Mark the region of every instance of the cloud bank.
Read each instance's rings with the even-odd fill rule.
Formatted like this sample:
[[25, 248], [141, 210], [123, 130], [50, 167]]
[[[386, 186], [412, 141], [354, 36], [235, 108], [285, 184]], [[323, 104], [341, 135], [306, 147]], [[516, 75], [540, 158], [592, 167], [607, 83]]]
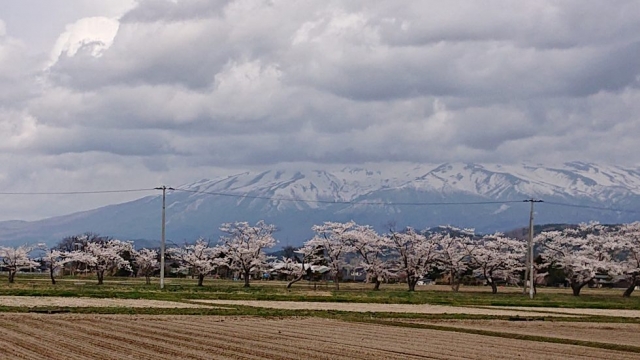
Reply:
[[[0, 187], [17, 191], [144, 187], [194, 180], [243, 168], [281, 166], [287, 163], [355, 164], [370, 162], [523, 162], [555, 163], [574, 160], [640, 166], [640, 154], [635, 150], [640, 131], [640, 4], [636, 1], [538, 1], [534, 2], [492, 1], [325, 1], [319, 2], [269, 1], [141, 0], [134, 3], [117, 2], [118, 14], [100, 5], [68, 22], [46, 49], [34, 50], [36, 36], [23, 28], [0, 25]], [[22, 209], [0, 210], [0, 217], [35, 217], [95, 205], [106, 199], [77, 201], [57, 198], [58, 208], [47, 205], [34, 211], [37, 200], [25, 201]]]

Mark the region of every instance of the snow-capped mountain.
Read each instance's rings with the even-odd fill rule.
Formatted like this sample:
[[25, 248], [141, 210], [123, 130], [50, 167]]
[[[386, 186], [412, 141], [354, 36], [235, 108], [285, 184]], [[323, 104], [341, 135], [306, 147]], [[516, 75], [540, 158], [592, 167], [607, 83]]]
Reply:
[[[298, 245], [311, 236], [310, 226], [326, 221], [354, 221], [374, 226], [380, 231], [388, 230], [389, 226], [421, 228], [443, 224], [473, 227], [482, 232], [511, 229], [528, 225], [529, 204], [522, 201], [532, 198], [546, 201], [536, 205], [536, 223], [569, 223], [594, 220], [606, 223], [634, 221], [640, 218], [640, 169], [572, 162], [561, 166], [474, 164], [451, 163], [436, 165], [346, 167], [304, 171], [286, 169], [242, 172], [235, 175], [206, 179], [176, 187], [167, 194], [167, 237], [175, 243], [191, 241], [200, 236], [216, 238], [219, 224], [230, 221], [255, 221], [264, 219], [278, 226], [280, 243]], [[155, 195], [134, 201], [93, 210], [34, 222], [0, 222], [0, 240], [13, 242], [38, 241], [54, 242], [65, 236], [88, 231], [129, 239], [159, 239], [161, 196]], [[628, 211], [610, 211], [603, 208], [623, 209]]]

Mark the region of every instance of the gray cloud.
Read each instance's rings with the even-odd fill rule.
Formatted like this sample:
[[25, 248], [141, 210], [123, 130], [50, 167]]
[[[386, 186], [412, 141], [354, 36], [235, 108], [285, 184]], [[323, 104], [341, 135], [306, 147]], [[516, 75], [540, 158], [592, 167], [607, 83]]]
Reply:
[[[0, 5], [1, 13], [24, 17], [24, 23], [5, 19], [0, 36], [0, 185], [13, 189], [124, 187], [188, 182], [203, 177], [211, 177], [233, 168], [272, 166], [285, 163], [441, 162], [445, 161], [480, 162], [558, 162], [577, 160], [640, 165], [640, 157], [634, 149], [640, 133], [640, 15], [638, 1], [538, 1], [534, 2], [492, 1], [325, 1], [321, 2], [164, 0], [117, 1], [110, 7], [101, 2], [76, 0], [77, 10], [61, 11], [60, 2], [31, 0], [31, 5]], [[113, 40], [89, 32], [90, 16], [119, 17], [119, 26]], [[39, 30], [35, 23], [43, 23], [42, 29], [65, 35], [73, 51], [66, 51], [49, 67], [47, 57], [57, 39]], [[29, 8], [37, 3], [50, 11], [50, 16]], [[60, 211], [70, 211], [76, 205], [70, 200]]]

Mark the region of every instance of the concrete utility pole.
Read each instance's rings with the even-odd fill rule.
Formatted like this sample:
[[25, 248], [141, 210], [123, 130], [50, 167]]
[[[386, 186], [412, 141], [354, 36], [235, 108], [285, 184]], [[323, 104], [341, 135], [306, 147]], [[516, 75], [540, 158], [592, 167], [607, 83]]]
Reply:
[[168, 187], [164, 186], [154, 188], [157, 190], [162, 190], [162, 214], [161, 237], [161, 252], [160, 267], [161, 265], [160, 274], [160, 289], [164, 289], [165, 265], [165, 222], [166, 216], [165, 218], [166, 200], [166, 190], [174, 190], [172, 187]]
[[525, 274], [523, 290], [523, 294], [526, 293], [526, 287], [527, 277], [529, 280], [529, 293], [530, 299], [534, 299], [534, 252], [533, 239], [534, 231], [533, 227], [534, 211], [534, 203], [539, 203], [544, 201], [542, 200], [529, 199], [522, 202], [530, 202], [531, 207], [530, 208], [529, 231], [528, 247], [527, 256], [527, 261], [525, 270]]

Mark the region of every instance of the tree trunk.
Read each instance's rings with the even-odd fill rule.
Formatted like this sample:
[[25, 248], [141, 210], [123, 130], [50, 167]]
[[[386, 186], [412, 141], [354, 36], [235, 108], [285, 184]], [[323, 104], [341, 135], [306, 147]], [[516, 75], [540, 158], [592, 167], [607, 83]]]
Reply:
[[335, 285], [336, 290], [339, 290], [339, 280], [337, 275], [334, 279]]
[[96, 272], [98, 280], [98, 285], [103, 285], [104, 275], [104, 270], [100, 271], [98, 271]]
[[458, 292], [459, 290], [460, 284], [460, 280], [453, 271], [450, 274], [451, 283], [451, 287], [454, 292]]
[[150, 275], [146, 275], [145, 278], [147, 286], [148, 285], [152, 284], [151, 283], [151, 279]]
[[497, 286], [493, 279], [488, 279], [489, 285], [490, 285], [492, 290], [492, 294], [497, 294]]
[[408, 278], [408, 283], [410, 293], [411, 292], [415, 291], [415, 287], [417, 283], [418, 279]]
[[496, 294], [497, 292], [497, 285], [494, 280], [493, 277], [493, 269], [490, 269], [487, 273], [487, 268], [483, 269], [483, 274], [486, 280], [491, 287], [492, 291], [492, 294]]
[[15, 277], [16, 271], [12, 270], [9, 270], [9, 276], [8, 274], [9, 278], [8, 276], [9, 283], [14, 283], [14, 279]]
[[198, 282], [197, 286], [202, 287], [203, 285], [203, 283], [205, 275], [203, 274], [198, 274]]
[[56, 283], [54, 276], [54, 269], [52, 268], [50, 268], [50, 278], [53, 285], [57, 284]]
[[374, 291], [378, 291], [381, 283], [380, 279], [376, 277], [375, 282]]
[[286, 288], [289, 289], [290, 289], [293, 284], [297, 282], [302, 280], [304, 276], [304, 274], [301, 274], [301, 275], [294, 279], [289, 282], [288, 283]]
[[579, 296], [581, 289], [589, 282], [586, 282], [582, 283], [571, 283], [571, 287], [573, 291], [573, 296]]
[[625, 291], [623, 294], [623, 297], [630, 297], [634, 290], [637, 285], [637, 280], [635, 276], [634, 276], [632, 281], [630, 285]]
[[249, 271], [245, 271], [244, 274], [244, 286], [242, 286], [246, 288], [250, 287], [250, 273]]

